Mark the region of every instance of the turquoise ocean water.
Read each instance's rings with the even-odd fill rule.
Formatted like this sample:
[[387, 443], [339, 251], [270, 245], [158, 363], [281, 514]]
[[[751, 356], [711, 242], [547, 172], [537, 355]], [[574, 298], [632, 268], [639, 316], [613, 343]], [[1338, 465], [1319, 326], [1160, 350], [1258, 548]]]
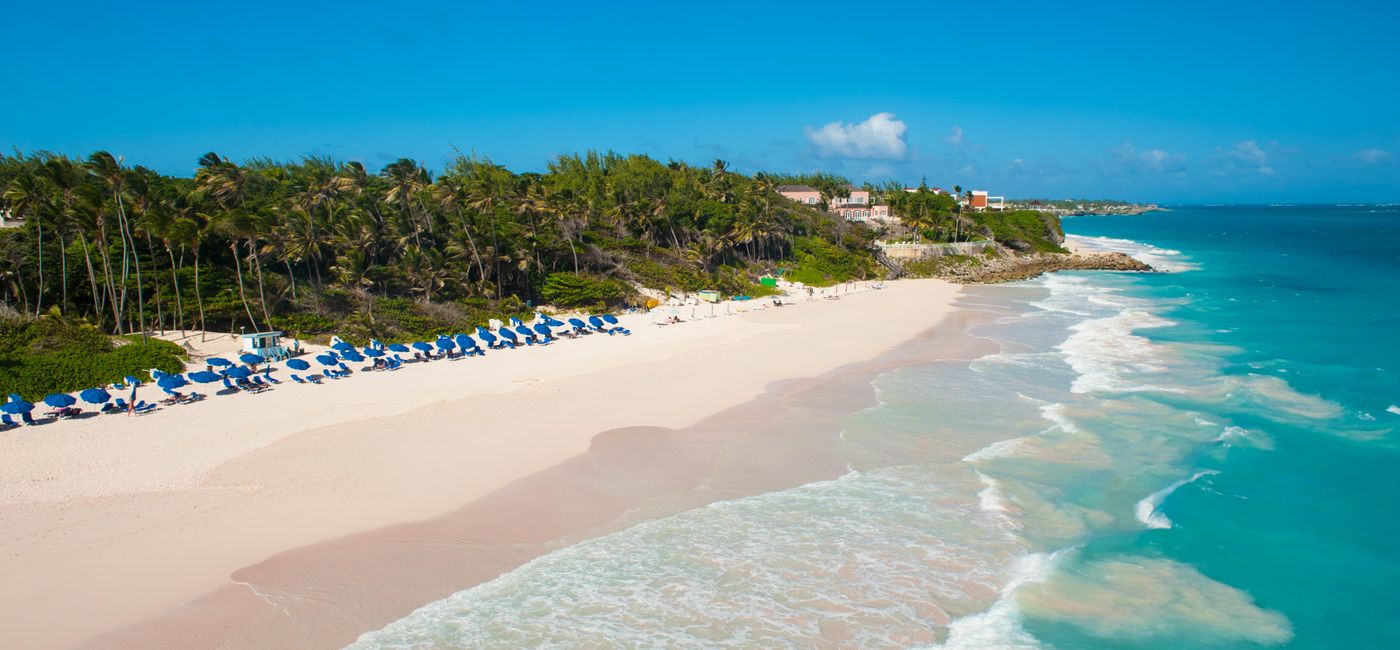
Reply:
[[431, 604], [357, 642], [356, 647], [683, 646], [794, 647], [1093, 648], [1400, 647], [1400, 456], [1395, 433], [1400, 421], [1400, 289], [1400, 208], [1367, 206], [1231, 207], [1189, 207], [1137, 217], [1077, 217], [1065, 227], [1082, 246], [1131, 252], [1167, 272], [1155, 274], [1063, 273], [1017, 284], [969, 288], [961, 302], [994, 314], [967, 332], [997, 342], [1000, 352], [973, 361], [909, 364], [873, 378], [880, 403], [844, 418], [832, 443], [851, 469], [842, 477], [773, 493], [725, 499], [560, 549], [495, 579]]

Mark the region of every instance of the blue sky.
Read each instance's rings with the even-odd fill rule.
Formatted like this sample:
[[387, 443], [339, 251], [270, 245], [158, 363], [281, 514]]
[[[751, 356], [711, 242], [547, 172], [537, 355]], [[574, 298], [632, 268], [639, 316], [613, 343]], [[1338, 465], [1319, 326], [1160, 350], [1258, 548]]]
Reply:
[[898, 180], [983, 188], [1010, 196], [1091, 196], [1174, 202], [1400, 201], [1400, 2], [969, 2], [777, 4], [715, 1], [703, 3], [358, 3], [11, 3], [0, 11], [7, 55], [5, 95], [0, 99], [0, 147], [84, 155], [101, 148], [168, 173], [189, 174], [205, 150], [235, 158], [322, 155], [361, 161], [374, 168], [403, 155], [439, 170], [456, 150], [473, 151], [518, 170], [540, 170], [553, 155], [597, 148], [702, 162], [721, 157], [743, 172], [831, 170], [865, 181]]

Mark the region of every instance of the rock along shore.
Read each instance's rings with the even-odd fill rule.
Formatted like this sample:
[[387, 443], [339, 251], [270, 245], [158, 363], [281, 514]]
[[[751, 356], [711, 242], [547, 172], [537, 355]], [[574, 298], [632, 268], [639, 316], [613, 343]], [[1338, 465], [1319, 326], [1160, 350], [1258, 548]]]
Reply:
[[1010, 282], [1035, 278], [1045, 273], [1066, 270], [1098, 270], [1144, 272], [1156, 271], [1151, 266], [1123, 253], [1108, 253], [1040, 254], [1004, 257], [993, 260], [977, 260], [977, 264], [951, 265], [943, 270], [938, 276], [950, 281], [965, 284], [984, 284]]

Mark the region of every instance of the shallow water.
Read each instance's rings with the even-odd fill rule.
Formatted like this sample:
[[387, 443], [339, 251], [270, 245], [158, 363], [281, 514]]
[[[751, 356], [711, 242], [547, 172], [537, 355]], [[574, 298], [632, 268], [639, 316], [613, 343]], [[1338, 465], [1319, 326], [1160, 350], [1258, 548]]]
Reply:
[[355, 647], [688, 646], [1111, 648], [1240, 647], [1396, 647], [1400, 642], [1392, 585], [1400, 573], [1392, 517], [1400, 503], [1393, 429], [1400, 420], [1394, 333], [1400, 320], [1391, 292], [1397, 273], [1400, 214], [1344, 208], [1184, 208], [1159, 216], [1068, 219], [1065, 226], [1088, 246], [1133, 252], [1169, 274], [1063, 273], [1019, 284], [970, 288], [962, 303], [1001, 315], [967, 332], [996, 342], [1002, 351], [970, 362], [914, 362], [874, 377], [877, 405], [843, 416], [831, 450], [850, 470], [839, 478], [693, 508], [556, 550], [490, 582], [453, 594], [359, 640]]

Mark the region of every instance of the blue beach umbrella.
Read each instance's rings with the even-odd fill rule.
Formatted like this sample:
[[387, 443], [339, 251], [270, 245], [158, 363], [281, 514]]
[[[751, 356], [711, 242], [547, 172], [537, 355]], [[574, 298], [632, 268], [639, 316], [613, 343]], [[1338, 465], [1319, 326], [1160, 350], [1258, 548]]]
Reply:
[[339, 361], [336, 356], [329, 354], [323, 354], [315, 357], [315, 360], [325, 366], [335, 366]]
[[476, 342], [469, 336], [465, 334], [457, 334], [455, 337], [455, 341], [458, 347], [465, 351], [476, 348]]
[[603, 322], [601, 318], [595, 315], [588, 317], [588, 323], [594, 327], [601, 329], [603, 326]]
[[522, 324], [515, 327], [514, 330], [522, 336], [528, 338], [535, 337], [535, 332], [525, 325]]
[[498, 332], [500, 337], [513, 343], [517, 342], [518, 338], [514, 332], [507, 328], [503, 327]]
[[352, 349], [352, 350], [341, 353], [341, 358], [346, 361], [358, 363], [364, 361], [365, 357]]
[[253, 365], [264, 363], [267, 362], [265, 358], [257, 354], [251, 353], [243, 353], [239, 358], [244, 364]]
[[539, 323], [533, 326], [533, 330], [540, 335], [547, 338], [553, 335], [548, 324], [544, 323]]
[[444, 336], [437, 339], [436, 345], [439, 349], [446, 350], [451, 350], [456, 348], [456, 343], [449, 338]]
[[57, 393], [49, 395], [44, 398], [44, 403], [52, 407], [57, 408], [69, 407], [76, 403], [76, 399], [70, 395], [65, 393]]
[[381, 350], [367, 347], [363, 349], [363, 356], [371, 358], [376, 358], [384, 356], [386, 354]]
[[34, 409], [34, 405], [12, 394], [8, 402], [0, 406], [0, 411], [12, 414], [21, 414], [30, 412]]
[[351, 344], [347, 342], [342, 340], [332, 345], [331, 348], [337, 351], [341, 352], [354, 351], [355, 347]]
[[611, 314], [606, 314], [601, 316], [602, 320], [609, 324], [613, 325], [617, 325], [619, 321], [618, 321], [617, 317]]
[[585, 323], [581, 320], [577, 318], [569, 318], [567, 323], [577, 329], [585, 329]]
[[563, 326], [565, 323], [551, 316], [547, 316], [543, 318], [543, 324], [553, 327]]
[[125, 382], [133, 386], [139, 386], [142, 382], [141, 380], [133, 376], [125, 376]]
[[402, 343], [393, 343], [388, 346], [388, 349], [393, 352], [406, 353], [410, 352], [410, 349]]
[[208, 365], [216, 367], [233, 366], [232, 362], [222, 358], [207, 358], [204, 362]]
[[432, 350], [432, 346], [425, 342], [414, 342], [411, 347], [424, 352], [428, 352]]
[[187, 385], [188, 382], [180, 375], [167, 375], [157, 380], [157, 385], [163, 389], [175, 389]]
[[239, 366], [231, 368], [223, 373], [225, 377], [237, 379], [245, 379], [252, 375], [252, 371], [246, 367]]
[[221, 376], [216, 373], [207, 371], [197, 371], [188, 374], [188, 379], [203, 384], [211, 383], [219, 381]]
[[106, 391], [100, 388], [90, 388], [82, 391], [79, 396], [83, 401], [92, 404], [100, 404], [108, 402], [111, 398], [110, 394]]
[[290, 359], [285, 363], [288, 367], [294, 370], [306, 370], [310, 368], [310, 364], [306, 361], [302, 359]]
[[480, 326], [476, 328], [477, 337], [489, 345], [493, 343], [497, 340], [497, 336], [485, 328]]

